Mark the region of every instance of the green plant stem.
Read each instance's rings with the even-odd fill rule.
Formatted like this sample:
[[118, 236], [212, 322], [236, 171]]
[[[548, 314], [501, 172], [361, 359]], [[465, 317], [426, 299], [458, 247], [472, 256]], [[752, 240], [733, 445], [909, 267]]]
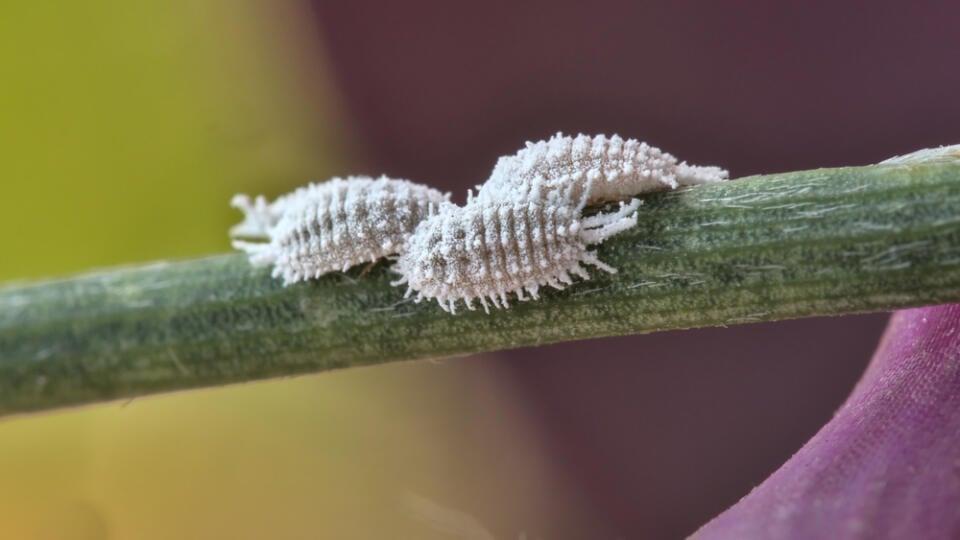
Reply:
[[385, 261], [364, 275], [360, 267], [287, 288], [237, 254], [100, 272], [61, 281], [13, 286], [0, 290], [0, 414], [26, 412], [141, 395], [391, 361], [455, 355], [568, 340], [706, 326], [882, 310], [960, 300], [960, 158], [956, 147], [920, 154], [896, 163], [749, 177], [731, 182], [645, 196], [638, 226], [597, 247], [601, 259], [620, 270], [615, 276], [592, 271], [592, 277], [563, 291], [545, 290], [540, 300], [513, 304], [509, 310], [445, 313], [436, 304], [404, 302], [403, 289], [390, 286], [391, 274]]

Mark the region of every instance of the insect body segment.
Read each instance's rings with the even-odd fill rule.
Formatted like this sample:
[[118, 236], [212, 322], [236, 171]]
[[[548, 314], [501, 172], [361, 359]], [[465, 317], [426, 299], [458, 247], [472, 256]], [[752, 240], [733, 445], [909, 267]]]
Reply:
[[234, 197], [232, 204], [245, 213], [245, 220], [230, 231], [233, 237], [266, 238], [268, 242], [233, 241], [234, 247], [246, 252], [255, 266], [274, 265], [273, 276], [283, 278], [285, 284], [316, 277], [332, 271], [343, 271], [357, 264], [375, 261], [383, 257], [400, 252], [405, 241], [419, 223], [434, 213], [450, 197], [436, 190], [404, 180], [385, 178], [352, 177], [345, 179], [336, 178], [325, 183], [309, 185], [268, 204], [262, 196], [252, 201], [245, 195]]

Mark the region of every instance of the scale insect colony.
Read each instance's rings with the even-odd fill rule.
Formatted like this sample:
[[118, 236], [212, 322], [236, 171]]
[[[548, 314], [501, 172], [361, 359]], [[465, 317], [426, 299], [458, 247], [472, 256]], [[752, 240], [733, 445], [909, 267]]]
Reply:
[[[263, 197], [235, 196], [231, 204], [245, 213], [245, 220], [230, 230], [234, 238], [260, 239], [264, 241], [234, 240], [233, 246], [246, 252], [253, 266], [274, 266], [272, 275], [289, 284], [393, 255], [399, 256], [392, 269], [401, 276], [393, 285], [407, 285], [407, 297], [436, 300], [442, 308], [454, 314], [458, 301], [475, 310], [475, 300], [489, 313], [489, 306], [508, 307], [510, 293], [519, 300], [536, 299], [541, 285], [562, 289], [573, 282], [573, 276], [589, 279], [585, 264], [613, 273], [617, 270], [603, 263], [587, 248], [635, 225], [640, 201], [631, 197], [644, 193], [727, 180], [727, 172], [720, 168], [687, 165], [669, 154], [636, 140], [601, 136], [566, 137], [559, 134], [548, 140], [529, 144], [515, 155], [500, 158], [490, 177], [462, 207], [449, 202], [449, 195], [419, 184], [387, 178], [352, 177], [306, 186], [268, 203]], [[586, 205], [621, 200], [618, 210], [584, 217], [581, 212]]]

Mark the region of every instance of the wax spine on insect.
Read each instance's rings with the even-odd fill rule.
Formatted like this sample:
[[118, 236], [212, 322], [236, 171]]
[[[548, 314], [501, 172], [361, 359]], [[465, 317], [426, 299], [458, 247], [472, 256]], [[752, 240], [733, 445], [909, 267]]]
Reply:
[[635, 139], [623, 139], [618, 136], [607, 137], [602, 135], [591, 137], [584, 135], [570, 137], [558, 134], [546, 141], [528, 142], [525, 148], [513, 155], [500, 158], [488, 180], [479, 189], [478, 198], [486, 200], [502, 200], [506, 198], [552, 197], [571, 185], [584, 189], [589, 181], [588, 204], [617, 200], [639, 194], [691, 185], [711, 183], [726, 180], [729, 173], [719, 167], [690, 165], [679, 161], [672, 155]]
[[324, 183], [308, 185], [269, 203], [262, 196], [252, 200], [246, 195], [235, 196], [231, 204], [245, 213], [243, 222], [231, 229], [231, 237], [266, 239], [263, 243], [235, 239], [233, 246], [247, 253], [252, 264], [256, 266], [273, 265], [273, 276], [283, 278], [285, 284], [317, 277], [332, 271], [344, 271], [357, 264], [372, 262], [389, 255], [399, 253], [407, 239], [419, 223], [435, 213], [441, 204], [447, 204], [450, 195], [409, 181], [388, 178], [351, 177], [344, 179], [336, 178]]
[[455, 314], [457, 303], [462, 300], [471, 311], [477, 300], [488, 313], [490, 304], [496, 307], [508, 307], [511, 293], [519, 300], [536, 299], [540, 288], [545, 285], [561, 289], [572, 283], [574, 276], [589, 280], [585, 264], [613, 273], [617, 270], [603, 263], [589, 247], [635, 225], [639, 200], [621, 204], [617, 211], [584, 217], [580, 214], [587, 199], [582, 195], [577, 199], [546, 201], [536, 200], [488, 201], [476, 198], [463, 207], [447, 204], [435, 215], [419, 224], [393, 268], [402, 276], [394, 285], [407, 284], [407, 296], [415, 295], [415, 300], [435, 299], [443, 309]]

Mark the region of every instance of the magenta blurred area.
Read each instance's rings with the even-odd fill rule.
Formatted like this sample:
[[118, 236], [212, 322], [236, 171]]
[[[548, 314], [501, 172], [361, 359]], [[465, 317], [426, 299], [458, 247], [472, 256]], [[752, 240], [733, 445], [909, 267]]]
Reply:
[[[725, 166], [736, 176], [819, 167], [865, 164], [924, 147], [960, 143], [959, 9], [955, 2], [709, 2], [375, 2], [312, 2], [311, 6], [337, 86], [372, 173], [387, 173], [454, 191], [455, 200], [464, 201], [467, 188], [484, 181], [498, 156], [517, 150], [525, 140], [545, 138], [558, 131], [614, 134], [641, 139], [692, 162]], [[549, 456], [577, 487], [593, 522], [566, 523], [560, 515], [551, 530], [536, 531], [475, 512], [475, 517], [504, 539], [526, 529], [529, 538], [678, 538], [688, 534], [746, 494], [788, 458], [828, 420], [859, 378], [887, 318], [877, 314], [627, 337], [511, 351], [489, 361], [519, 389], [540, 427]], [[455, 501], [452, 506], [479, 508], [470, 501]]]

